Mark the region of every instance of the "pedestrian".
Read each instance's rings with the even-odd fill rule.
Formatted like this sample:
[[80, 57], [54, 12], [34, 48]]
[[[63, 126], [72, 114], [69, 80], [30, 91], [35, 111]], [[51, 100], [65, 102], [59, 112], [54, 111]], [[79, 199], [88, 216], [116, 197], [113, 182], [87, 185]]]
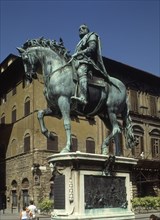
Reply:
[[28, 217], [27, 212], [25, 205], [20, 213], [20, 220], [27, 220], [28, 219], [27, 215]]
[[36, 216], [37, 210], [36, 206], [35, 206], [33, 201], [31, 199], [30, 204], [27, 208], [28, 212], [29, 220], [36, 220]]
[[153, 214], [151, 215], [150, 216], [149, 220], [160, 220], [160, 218], [157, 216]]

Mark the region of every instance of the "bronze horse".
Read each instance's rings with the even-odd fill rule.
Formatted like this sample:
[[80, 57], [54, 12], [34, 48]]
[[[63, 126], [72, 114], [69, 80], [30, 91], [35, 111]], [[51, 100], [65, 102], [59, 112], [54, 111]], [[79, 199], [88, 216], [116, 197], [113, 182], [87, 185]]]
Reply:
[[46, 127], [44, 121], [44, 116], [55, 115], [60, 114], [64, 121], [64, 128], [66, 132], [66, 145], [61, 152], [71, 152], [71, 123], [70, 116], [73, 114], [78, 116], [79, 115], [87, 117], [91, 116], [93, 117], [97, 115], [103, 121], [105, 125], [111, 132], [104, 140], [101, 147], [102, 154], [108, 154], [109, 141], [114, 137], [116, 148], [116, 155], [121, 155], [119, 144], [119, 133], [121, 133], [121, 129], [117, 119], [117, 115], [121, 114], [123, 122], [123, 126], [126, 142], [126, 147], [132, 148], [134, 145], [134, 138], [131, 121], [127, 101], [126, 87], [121, 81], [115, 78], [111, 77], [110, 78], [112, 85], [107, 83], [102, 79], [95, 80], [93, 83], [88, 82], [88, 104], [84, 107], [79, 104], [75, 105], [70, 98], [77, 93], [77, 84], [74, 79], [75, 71], [73, 63], [73, 59], [68, 53], [62, 43], [62, 39], [59, 43], [41, 38], [39, 39], [29, 40], [24, 44], [22, 48], [17, 48], [22, 58], [26, 76], [30, 81], [34, 78], [36, 78], [36, 71], [39, 64], [42, 66], [42, 74], [44, 82], [44, 94], [49, 108], [38, 111], [38, 118], [42, 133], [48, 138], [52, 138], [52, 133]]

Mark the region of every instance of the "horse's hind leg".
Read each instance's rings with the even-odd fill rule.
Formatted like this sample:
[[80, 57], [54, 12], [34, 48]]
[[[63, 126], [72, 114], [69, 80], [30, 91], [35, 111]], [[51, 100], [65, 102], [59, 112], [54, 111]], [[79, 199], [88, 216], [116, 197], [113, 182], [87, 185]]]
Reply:
[[[112, 135], [110, 135], [106, 137], [102, 144], [101, 149], [101, 153], [105, 155], [107, 155], [109, 152], [109, 148], [108, 150], [110, 137]], [[110, 131], [112, 128], [110, 122], [111, 121], [109, 121], [107, 116], [100, 116], [102, 115], [99, 116], [100, 118], [103, 122], [106, 128], [108, 128]]]
[[107, 136], [103, 142], [102, 147], [102, 154], [108, 154], [108, 149], [109, 143], [112, 138], [114, 138], [116, 147], [116, 155], [119, 155], [120, 154], [119, 149], [119, 133], [121, 133], [120, 127], [119, 127], [116, 114], [111, 112], [108, 114], [108, 118], [104, 117], [105, 118], [101, 117], [101, 118], [104, 123], [106, 126], [107, 127], [108, 127], [111, 132], [111, 134]]
[[51, 132], [49, 132], [45, 125], [44, 120], [44, 116], [49, 116], [53, 114], [52, 110], [49, 108], [43, 110], [39, 110], [37, 115], [39, 122], [42, 134], [43, 134], [48, 138], [52, 138], [53, 137]]
[[121, 150], [120, 145], [120, 136], [121, 130], [118, 123], [117, 116], [115, 113], [111, 112], [109, 112], [109, 118], [112, 128], [111, 137], [113, 137], [115, 142], [115, 149], [116, 147], [115, 151], [115, 155], [120, 156], [122, 152], [121, 152], [120, 148]]
[[133, 131], [132, 122], [131, 118], [129, 114], [129, 111], [127, 101], [124, 109], [122, 113], [122, 117], [123, 121], [124, 132], [126, 143], [126, 148], [131, 148], [135, 147], [135, 139]]

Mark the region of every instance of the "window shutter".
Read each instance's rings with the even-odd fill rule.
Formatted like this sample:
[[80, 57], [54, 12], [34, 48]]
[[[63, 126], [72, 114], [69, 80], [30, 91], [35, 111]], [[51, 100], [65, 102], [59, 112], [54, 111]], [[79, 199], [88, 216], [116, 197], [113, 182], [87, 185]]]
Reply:
[[58, 139], [57, 135], [54, 134], [54, 140], [48, 138], [47, 141], [47, 150], [51, 150], [57, 152], [58, 152]]
[[30, 136], [26, 136], [24, 139], [24, 152], [26, 152], [30, 151]]
[[25, 102], [24, 109], [25, 107], [24, 112], [25, 117], [26, 116], [30, 114], [30, 100], [26, 101], [28, 102]]
[[12, 123], [16, 122], [16, 109], [15, 109], [13, 110], [12, 111]]
[[95, 144], [94, 140], [88, 139], [86, 141], [86, 152], [89, 153], [95, 153]]

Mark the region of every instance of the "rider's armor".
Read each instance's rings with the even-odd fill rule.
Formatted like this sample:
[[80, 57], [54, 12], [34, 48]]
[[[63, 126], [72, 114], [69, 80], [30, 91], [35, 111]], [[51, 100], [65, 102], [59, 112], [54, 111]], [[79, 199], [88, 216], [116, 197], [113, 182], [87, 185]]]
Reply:
[[94, 69], [98, 70], [102, 77], [108, 81], [109, 81], [109, 77], [104, 66], [101, 54], [100, 41], [99, 37], [96, 33], [92, 32], [89, 32], [83, 37], [77, 45], [76, 49], [75, 54], [77, 54], [74, 59], [75, 60], [74, 64], [76, 69], [79, 80], [79, 97], [75, 96], [74, 96], [71, 98], [81, 102], [83, 104], [87, 104], [87, 76], [89, 71], [94, 68]]

